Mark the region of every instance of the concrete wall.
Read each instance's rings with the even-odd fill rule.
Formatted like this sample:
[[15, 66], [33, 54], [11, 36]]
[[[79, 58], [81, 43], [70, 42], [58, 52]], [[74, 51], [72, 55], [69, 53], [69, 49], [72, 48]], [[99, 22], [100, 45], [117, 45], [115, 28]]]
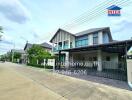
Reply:
[[127, 72], [128, 82], [131, 87], [132, 87], [132, 60], [127, 60]]

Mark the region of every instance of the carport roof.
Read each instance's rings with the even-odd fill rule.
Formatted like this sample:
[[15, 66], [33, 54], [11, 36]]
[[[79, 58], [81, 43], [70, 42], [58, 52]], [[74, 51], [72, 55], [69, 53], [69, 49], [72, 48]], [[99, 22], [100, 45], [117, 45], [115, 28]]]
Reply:
[[59, 50], [62, 51], [74, 52], [85, 51], [96, 50], [100, 49], [106, 51], [116, 53], [117, 52], [124, 53], [125, 51], [125, 46], [127, 46], [127, 50], [129, 50], [132, 45], [132, 40], [125, 40], [123, 41], [115, 41], [108, 43], [103, 44], [93, 45], [83, 47], [79, 47], [67, 49]]

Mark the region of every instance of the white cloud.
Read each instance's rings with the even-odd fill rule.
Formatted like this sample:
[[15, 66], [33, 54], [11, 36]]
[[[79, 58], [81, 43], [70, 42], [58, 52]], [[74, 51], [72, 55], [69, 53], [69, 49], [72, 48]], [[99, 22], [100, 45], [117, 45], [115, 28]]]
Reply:
[[30, 14], [27, 9], [23, 6], [19, 0], [0, 0], [0, 12], [8, 19], [17, 23], [24, 23], [30, 19]]
[[127, 7], [122, 7], [121, 13], [121, 17], [115, 18], [112, 19], [114, 20], [111, 20], [112, 33], [115, 33], [112, 35], [114, 35], [116, 39], [124, 40], [129, 39], [130, 39], [131, 36], [132, 38], [131, 29], [132, 24], [132, 20], [131, 17], [132, 19], [132, 14], [130, 10], [131, 10], [132, 7], [130, 6], [125, 6]]

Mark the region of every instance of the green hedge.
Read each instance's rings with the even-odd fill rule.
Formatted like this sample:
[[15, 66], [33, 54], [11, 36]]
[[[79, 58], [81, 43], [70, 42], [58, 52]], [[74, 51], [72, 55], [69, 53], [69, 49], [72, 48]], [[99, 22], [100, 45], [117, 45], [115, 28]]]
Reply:
[[47, 66], [37, 64], [33, 64], [29, 63], [26, 65], [31, 66], [40, 68], [53, 69], [53, 66], [45, 65]]

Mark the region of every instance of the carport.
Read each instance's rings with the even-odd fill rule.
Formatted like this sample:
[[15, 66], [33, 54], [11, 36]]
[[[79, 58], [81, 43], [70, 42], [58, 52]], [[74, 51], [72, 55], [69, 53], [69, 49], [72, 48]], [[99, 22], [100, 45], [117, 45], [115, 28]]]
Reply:
[[[68, 69], [73, 69], [73, 70], [82, 68], [87, 70], [88, 74], [98, 76], [109, 78], [125, 81], [127, 81], [127, 62], [126, 64], [127, 58], [127, 53], [130, 48], [131, 48], [132, 44], [132, 40], [126, 40], [122, 41], [114, 41], [110, 43], [96, 45], [84, 46], [86, 47], [73, 48], [61, 50], [59, 50], [59, 62], [60, 60], [60, 56], [62, 51], [69, 52], [70, 57], [73, 54], [71, 53], [78, 52], [92, 51], [94, 50], [101, 51], [109, 53], [117, 53], [119, 54], [119, 58], [121, 59], [123, 63], [118, 63], [117, 66], [118, 66], [116, 70], [113, 70], [103, 69], [103, 66], [106, 65], [110, 67], [112, 67], [114, 62], [107, 62], [107, 63], [101, 60], [100, 61], [101, 57], [99, 56], [98, 58], [98, 62], [97, 60], [96, 67], [97, 67], [96, 70], [93, 68], [89, 68], [86, 66], [80, 67], [76, 65], [78, 64], [76, 64], [73, 66], [74, 65], [70, 63], [77, 63], [79, 62], [75, 62], [70, 60], [66, 62], [67, 64], [60, 62], [58, 63], [61, 63], [58, 68], [61, 69], [61, 65], [63, 65], [64, 69], [66, 65], [69, 65]], [[100, 52], [99, 52], [98, 56], [99, 54], [100, 55]], [[93, 61], [92, 64], [93, 66]]]

